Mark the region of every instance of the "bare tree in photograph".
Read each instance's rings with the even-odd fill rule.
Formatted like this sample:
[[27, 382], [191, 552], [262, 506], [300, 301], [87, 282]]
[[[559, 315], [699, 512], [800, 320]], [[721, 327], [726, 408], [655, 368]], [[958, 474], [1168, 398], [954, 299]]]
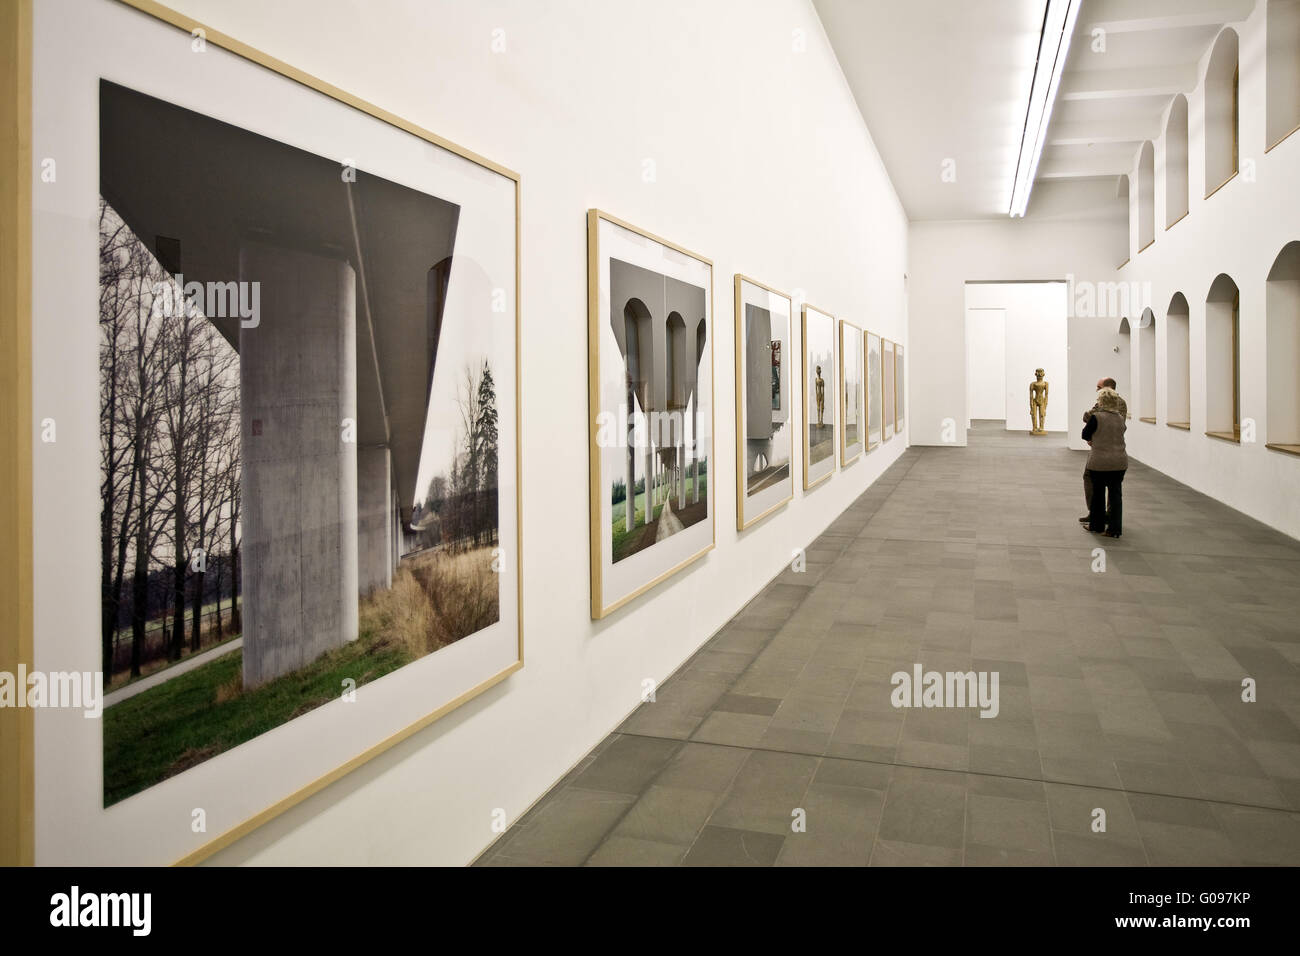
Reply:
[[156, 542], [155, 515], [161, 490], [154, 474], [156, 425], [161, 396], [160, 358], [165, 338], [160, 324], [151, 318], [155, 284], [164, 275], [147, 251], [108, 205], [101, 202], [100, 230], [101, 428], [102, 484], [101, 541], [102, 635], [106, 672], [112, 673], [113, 635], [121, 616], [122, 588], [129, 553], [131, 572], [130, 602], [132, 641], [131, 660], [132, 676], [139, 674], [148, 618], [150, 567]]
[[[230, 590], [231, 604], [230, 619], [232, 633], [240, 633], [242, 629], [242, 620], [239, 606], [240, 580], [239, 560], [240, 556], [239, 526], [241, 507], [241, 483], [242, 449], [235, 441], [228, 457], [226, 467], [221, 479], [225, 487], [227, 504], [226, 515], [229, 548], [227, 553], [230, 578]], [[233, 427], [235, 436], [238, 437], [240, 424], [237, 413]]]
[[191, 399], [191, 381], [197, 362], [199, 324], [207, 322], [183, 301], [165, 311], [167, 331], [165, 356], [166, 370], [163, 379], [162, 437], [166, 442], [172, 476], [169, 523], [174, 553], [172, 557], [172, 623], [168, 645], [168, 657], [172, 660], [180, 660], [183, 646], [187, 575], [187, 536], [191, 507], [190, 484], [195, 465], [194, 454], [188, 445], [191, 431], [196, 427], [195, 404]]
[[201, 553], [205, 559], [195, 565], [192, 561], [191, 618], [190, 651], [200, 650], [202, 613], [206, 598], [205, 576], [218, 515], [224, 504], [225, 489], [222, 485], [231, 433], [230, 422], [234, 418], [237, 444], [239, 405], [238, 389], [231, 384], [237, 380], [237, 354], [209, 324], [196, 331], [197, 371], [193, 403], [195, 416], [190, 435], [191, 446], [193, 507], [192, 522], [192, 553]]
[[126, 362], [120, 346], [129, 318], [130, 295], [125, 279], [130, 267], [130, 252], [126, 241], [134, 239], [121, 221], [107, 214], [107, 205], [100, 201], [99, 316], [102, 343], [100, 353], [101, 535], [101, 631], [103, 668], [111, 679], [115, 639], [121, 608], [121, 592], [128, 536], [125, 524], [133, 510], [139, 471], [133, 465], [133, 442], [130, 434], [122, 428], [120, 387], [124, 373], [118, 367]]

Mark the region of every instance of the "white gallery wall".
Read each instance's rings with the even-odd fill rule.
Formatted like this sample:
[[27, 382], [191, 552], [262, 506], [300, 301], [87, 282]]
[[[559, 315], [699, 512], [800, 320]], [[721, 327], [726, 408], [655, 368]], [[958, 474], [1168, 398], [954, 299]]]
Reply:
[[[1117, 282], [1115, 250], [1124, 228], [1121, 208], [1117, 219], [1109, 205], [1068, 215], [1035, 217], [1036, 212], [1056, 199], [1040, 182], [1031, 198], [1029, 217], [1020, 219], [912, 222], [909, 231], [909, 360], [912, 370], [910, 432], [913, 445], [966, 444], [967, 397], [965, 325], [967, 281], [1067, 280], [1067, 304], [1076, 303], [1080, 282], [1087, 289]], [[1120, 359], [1115, 350], [1128, 343], [1117, 331], [1120, 316], [1076, 315], [1072, 305], [1067, 317], [1068, 389], [1052, 390], [1053, 401], [1063, 404], [1067, 422], [1078, 421], [1094, 401], [1096, 380], [1114, 373]], [[1067, 431], [1070, 448], [1087, 448], [1072, 424]], [[1028, 380], [1024, 384], [1026, 409]]]
[[[664, 680], [900, 456], [908, 442], [908, 429], [807, 494], [798, 488], [789, 507], [743, 533], [735, 532], [733, 272], [752, 276], [811, 304], [909, 346], [905, 293], [908, 223], [809, 0], [734, 0], [588, 3], [574, 0], [323, 2], [316, 0], [171, 0], [189, 16], [519, 172], [522, 179], [523, 670], [216, 855], [215, 864], [463, 864], [494, 840], [493, 819], [499, 808], [511, 822], [639, 704], [645, 679]], [[598, 623], [589, 614], [586, 210], [599, 208], [713, 260], [716, 371], [716, 548], [690, 568]], [[910, 346], [905, 382], [917, 382], [918, 357]], [[920, 413], [910, 390], [908, 416]]]
[[[1068, 428], [1067, 409], [1069, 390], [1067, 361], [1068, 349], [1066, 310], [1067, 285], [1063, 282], [972, 282], [966, 284], [968, 375], [983, 388], [998, 387], [1002, 390], [1001, 403], [1007, 430], [1031, 431], [1032, 425], [1029, 403], [1029, 384], [1034, 380], [1036, 368], [1043, 368], [1050, 389], [1045, 430], [1061, 433]], [[976, 341], [971, 337], [975, 329], [969, 320], [970, 313], [1001, 309], [1003, 317], [1001, 342]], [[994, 383], [982, 377], [978, 363], [987, 361], [1002, 369], [1001, 383]], [[970, 399], [982, 406], [994, 407], [993, 401], [972, 388]], [[989, 353], [1001, 349], [1001, 359]], [[970, 418], [987, 417], [971, 413]]]
[[[1294, 397], [1300, 370], [1300, 355], [1292, 339], [1289, 355], [1276, 336], [1271, 349], [1267, 332], [1294, 329], [1300, 314], [1286, 296], [1276, 296], [1270, 313], [1267, 277], [1286, 243], [1300, 239], [1300, 132], [1267, 149], [1281, 132], [1269, 133], [1267, 115], [1270, 63], [1286, 82], [1294, 82], [1300, 53], [1295, 2], [1260, 2], [1247, 20], [1225, 28], [1236, 32], [1239, 51], [1239, 173], [1206, 198], [1219, 182], [1206, 183], [1206, 77], [1211, 51], [1201, 59], [1196, 88], [1185, 91], [1188, 108], [1188, 213], [1168, 228], [1166, 177], [1180, 175], [1168, 162], [1181, 152], [1162, 136], [1155, 141], [1154, 242], [1139, 253], [1135, 231], [1129, 236], [1133, 256], [1120, 275], [1149, 292], [1155, 336], [1136, 334], [1140, 310], [1134, 309], [1131, 374], [1138, 400], [1127, 437], [1130, 454], [1182, 482], [1288, 534], [1300, 538], [1300, 458], [1267, 448], [1269, 389]], [[1216, 368], [1225, 355], [1207, 336], [1207, 297], [1220, 274], [1229, 276], [1240, 292], [1240, 411], [1244, 435], [1241, 444], [1206, 436], [1208, 412], [1218, 390], [1207, 387], [1207, 370]], [[1179, 334], [1170, 335], [1169, 304], [1180, 291], [1188, 303], [1188, 345], [1185, 352]], [[1177, 396], [1185, 375], [1190, 387], [1190, 429], [1169, 426], [1182, 410], [1170, 407], [1171, 384]], [[1138, 421], [1138, 408], [1154, 409], [1155, 424]], [[1295, 113], [1294, 92], [1289, 105], [1274, 94], [1273, 105]], [[1154, 395], [1141, 396], [1143, 384], [1150, 385], [1154, 368]], [[1248, 421], [1254, 422], [1254, 441], [1248, 440]], [[1138, 208], [1135, 193], [1132, 219], [1136, 226]], [[1184, 354], [1190, 359], [1186, 373], [1180, 368]], [[1131, 176], [1137, 176], [1137, 155]]]
[[1001, 307], [972, 307], [968, 305], [966, 328], [967, 356], [967, 406], [968, 428], [970, 420], [1005, 420], [1007, 413], [1006, 340], [1006, 309]]

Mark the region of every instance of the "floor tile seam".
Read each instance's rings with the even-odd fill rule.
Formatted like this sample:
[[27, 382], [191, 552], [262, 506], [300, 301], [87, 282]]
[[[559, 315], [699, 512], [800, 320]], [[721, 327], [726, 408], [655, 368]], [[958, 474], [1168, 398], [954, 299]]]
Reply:
[[[1197, 557], [1230, 561], [1249, 556], [1253, 561], [1274, 562], [1300, 562], [1300, 555], [1293, 557], [1270, 556], [1266, 557], [1220, 553], [1178, 551], [1172, 552], [1138, 548], [1126, 548], [1118, 553], [1129, 555], [1148, 555], [1174, 557]], [[903, 536], [890, 534], [873, 540], [942, 544], [951, 543], [963, 543], [971, 539], [941, 539]], [[1030, 544], [1006, 544], [983, 543], [984, 547], [1019, 547], [1030, 548], [1041, 551], [1074, 551], [1077, 549], [1064, 545]], [[1132, 575], [1143, 577], [1149, 577], [1154, 575]]]
[[[998, 780], [1007, 780], [1103, 791], [1128, 795], [1148, 796], [1189, 801], [1290, 815], [1300, 814], [1299, 810], [1207, 797], [1128, 788], [1099, 784], [1090, 784], [972, 770], [955, 770], [951, 768], [895, 761], [888, 762], [859, 757], [837, 755], [826, 753], [819, 754], [760, 745], [744, 745], [700, 740], [663, 737], [649, 734], [623, 733], [622, 735], [648, 738], [682, 743], [814, 758], [840, 760], [876, 766], [972, 775]], [[612, 793], [617, 791], [600, 791]]]
[[[579, 866], [585, 866], [623, 822], [640, 801], [640, 800], [672, 761], [682, 750], [687, 742], [671, 738], [651, 737], [647, 735], [620, 734], [620, 736], [638, 736], [661, 740], [672, 740], [678, 744], [664, 764], [642, 788], [638, 793], [630, 794], [619, 791], [601, 790], [597, 788], [580, 788], [599, 793], [616, 794], [623, 797], [632, 796], [631, 800], [624, 809], [611, 823], [594, 843], [591, 849], [584, 857]], [[576, 779], [570, 786], [576, 786]]]
[[[730, 680], [726, 683], [722, 692], [719, 697], [725, 696], [732, 693], [736, 685], [753, 666], [755, 661], [768, 649], [775, 640], [782, 628], [780, 626], [772, 632], [762, 644], [751, 656], [744, 669], [732, 676]], [[708, 649], [710, 644], [720, 636], [725, 629], [736, 621], [739, 616], [739, 613], [731, 619], [723, 627], [700, 648], [701, 651]], [[760, 591], [746, 606], [761, 597], [772, 587], [778, 576], [785, 572], [780, 572], [769, 581]], [[785, 620], [788, 621], [798, 609], [808, 598], [813, 588], [807, 588], [808, 593], [803, 596], [791, 609], [790, 613]], [[834, 559], [829, 562], [828, 567], [832, 565], [843, 556], [850, 542], [857, 538], [850, 538], [839, 550]], [[676, 677], [685, 671], [685, 666], [689, 662], [684, 662], [683, 666], [673, 673], [672, 677]], [[913, 458], [912, 464], [908, 466], [908, 471], [910, 471], [916, 460], [920, 458], [919, 454]], [[808, 662], [806, 660], [800, 670], [801, 675], [803, 670], [807, 666]], [[896, 461], [891, 468], [898, 464]], [[888, 496], [886, 496], [885, 501], [888, 501]], [[885, 469], [887, 474], [889, 469]], [[905, 477], [907, 472], [903, 472]], [[883, 507], [884, 501], [881, 502]], [[691, 740], [688, 736], [687, 740]], [[892, 495], [892, 491], [889, 493]]]

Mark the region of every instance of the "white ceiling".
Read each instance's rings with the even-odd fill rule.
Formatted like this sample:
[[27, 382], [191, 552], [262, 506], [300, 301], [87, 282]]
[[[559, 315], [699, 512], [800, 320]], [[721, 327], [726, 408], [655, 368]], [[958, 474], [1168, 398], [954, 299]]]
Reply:
[[[1044, 13], [1047, 0], [813, 0], [860, 110], [911, 220], [994, 218], [1007, 216]], [[1080, 197], [1115, 197], [1114, 178], [1130, 169], [1142, 141], [1159, 136], [1161, 118], [1173, 95], [1195, 87], [1198, 63], [1223, 24], [1246, 18], [1256, 0], [1083, 0], [1027, 215], [1045, 212], [1039, 195], [1076, 191]], [[1095, 28], [1105, 30], [1105, 52], [1093, 52]], [[955, 162], [956, 180], [943, 181], [944, 163]]]

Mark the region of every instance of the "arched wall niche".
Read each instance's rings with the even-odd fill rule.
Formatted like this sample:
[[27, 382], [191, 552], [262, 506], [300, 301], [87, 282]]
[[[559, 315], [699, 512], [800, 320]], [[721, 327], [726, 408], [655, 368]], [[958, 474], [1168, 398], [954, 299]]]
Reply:
[[1268, 0], [1266, 12], [1266, 144], [1270, 149], [1300, 127], [1300, 0]]
[[1188, 171], [1188, 102], [1182, 93], [1175, 95], [1171, 104], [1165, 130], [1165, 229], [1169, 228], [1188, 214], [1189, 206]]
[[1300, 455], [1300, 241], [1291, 241], [1284, 246], [1275, 260], [1266, 280], [1267, 396], [1266, 445], [1272, 449]]
[[1232, 28], [1225, 28], [1216, 39], [1207, 68], [1204, 84], [1204, 107], [1205, 197], [1209, 197], [1238, 172], [1239, 84], [1238, 58], [1239, 42], [1237, 33]]
[[1238, 286], [1229, 275], [1221, 273], [1211, 285], [1206, 301], [1205, 336], [1206, 428], [1207, 436], [1240, 442], [1240, 295]]
[[1155, 185], [1154, 146], [1149, 140], [1141, 145], [1138, 161], [1137, 208], [1138, 222], [1137, 249], [1139, 253], [1152, 244], [1155, 238]]
[[1139, 322], [1138, 339], [1138, 360], [1139, 364], [1138, 387], [1138, 404], [1140, 421], [1155, 424], [1157, 411], [1156, 370], [1156, 333], [1153, 311], [1146, 307]]
[[1191, 404], [1190, 312], [1186, 298], [1181, 292], [1175, 292], [1166, 310], [1165, 334], [1166, 370], [1166, 424], [1175, 428], [1190, 430]]

